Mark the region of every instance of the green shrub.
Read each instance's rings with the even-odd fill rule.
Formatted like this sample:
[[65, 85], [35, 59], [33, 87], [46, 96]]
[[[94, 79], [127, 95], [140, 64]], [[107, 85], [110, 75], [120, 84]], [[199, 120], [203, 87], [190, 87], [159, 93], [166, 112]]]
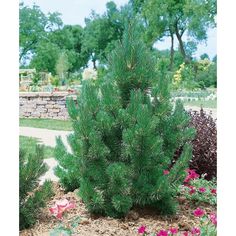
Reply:
[[65, 191], [72, 191], [79, 187], [79, 177], [78, 172], [79, 170], [78, 165], [75, 158], [73, 158], [73, 155], [68, 152], [62, 141], [60, 137], [57, 137], [56, 140], [57, 145], [54, 151], [54, 155], [60, 164], [61, 165], [56, 166], [54, 170], [55, 175], [58, 177], [61, 184], [65, 189]]
[[[82, 90], [77, 105], [72, 100], [68, 100], [68, 111], [73, 122], [74, 133], [70, 137], [73, 155], [65, 155], [66, 159], [59, 161], [59, 166], [63, 166], [65, 174], [72, 172], [78, 176], [79, 181], [77, 187], [80, 185], [79, 193], [87, 207], [92, 212], [104, 214], [114, 217], [124, 216], [134, 205], [155, 207], [160, 213], [167, 214], [175, 212], [175, 197], [177, 193], [176, 188], [185, 179], [185, 170], [191, 157], [191, 145], [187, 143], [193, 138], [195, 132], [193, 128], [188, 128], [190, 116], [185, 112], [181, 103], [177, 102], [173, 109], [168, 88], [170, 79], [163, 73], [162, 66], [158, 74], [155, 68], [155, 63], [149, 51], [140, 40], [135, 27], [130, 24], [124, 35], [122, 42], [118, 43], [109, 60], [109, 72], [106, 77], [96, 84], [89, 80], [83, 82]], [[184, 144], [184, 148], [180, 159], [170, 168], [175, 151]], [[72, 163], [66, 165], [62, 165], [67, 161]], [[163, 174], [169, 168], [169, 174]], [[58, 143], [57, 149], [63, 144]]]
[[53, 195], [52, 188], [52, 183], [49, 181], [45, 181], [43, 185], [39, 187], [39, 178], [47, 171], [47, 167], [45, 163], [43, 163], [44, 156], [43, 151], [43, 147], [37, 145], [34, 154], [30, 153], [30, 154], [26, 153], [23, 149], [20, 149], [19, 158], [20, 178], [19, 195], [19, 200], [20, 222], [20, 230], [33, 226], [36, 222], [39, 213], [41, 208], [45, 207], [45, 201], [49, 199]]

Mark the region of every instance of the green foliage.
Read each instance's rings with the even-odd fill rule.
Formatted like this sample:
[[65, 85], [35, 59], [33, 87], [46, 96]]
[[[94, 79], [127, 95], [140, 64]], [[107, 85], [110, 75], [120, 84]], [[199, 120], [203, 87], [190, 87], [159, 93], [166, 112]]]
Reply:
[[65, 191], [72, 191], [79, 187], [79, 185], [78, 164], [75, 159], [73, 155], [68, 152], [62, 141], [60, 137], [59, 136], [56, 140], [57, 145], [56, 146], [54, 153], [55, 158], [59, 161], [60, 165], [56, 166], [55, 170], [54, 171], [56, 176], [58, 176], [60, 180], [60, 182], [65, 189]]
[[50, 72], [55, 75], [56, 73], [55, 66], [59, 56], [60, 52], [60, 48], [56, 45], [50, 42], [47, 42], [46, 40], [39, 42], [35, 51], [36, 54], [31, 61], [30, 66], [34, 68], [36, 68], [37, 71], [43, 71]]
[[[188, 128], [189, 116], [184, 110], [182, 105], [179, 101], [173, 108], [170, 100], [169, 87], [170, 78], [166, 76], [164, 70], [157, 73], [152, 55], [138, 37], [139, 28], [130, 23], [127, 28], [121, 42], [116, 44], [116, 48], [109, 58], [109, 64], [108, 73], [105, 78], [101, 78], [101, 82], [96, 84], [89, 80], [83, 81], [82, 90], [76, 105], [71, 99], [68, 103], [68, 111], [73, 123], [74, 133], [71, 137], [72, 155], [70, 159], [73, 164], [64, 165], [65, 173], [73, 172], [79, 180], [77, 187], [80, 183], [79, 193], [90, 212], [100, 213], [115, 217], [124, 216], [133, 205], [145, 206], [149, 205], [154, 207], [162, 213], [173, 213], [175, 209], [175, 204], [176, 187], [184, 180], [186, 168], [191, 157], [191, 147], [188, 143], [193, 137], [195, 132], [192, 128]], [[172, 167], [171, 165], [175, 151], [182, 146], [184, 147], [181, 157]], [[169, 175], [164, 175], [162, 171], [170, 169]], [[57, 149], [61, 148], [62, 144], [58, 142]], [[59, 167], [64, 163], [59, 160]]]
[[[199, 203], [203, 203], [201, 202], [207, 203], [211, 205], [216, 205], [217, 201], [217, 199], [216, 194], [211, 192], [212, 188], [216, 190], [216, 180], [214, 179], [210, 181], [207, 180], [203, 178], [199, 178], [197, 179], [191, 180], [190, 185], [196, 190], [195, 192], [191, 194], [190, 192], [190, 188], [186, 186], [181, 186], [179, 189], [180, 193], [184, 195], [187, 199], [198, 202]], [[199, 192], [199, 188], [202, 188], [203, 187], [207, 190], [203, 193]]]
[[89, 54], [93, 64], [95, 70], [97, 66], [96, 62], [98, 59], [101, 64], [107, 61], [107, 55], [114, 49], [116, 41], [121, 39], [123, 33], [124, 27], [124, 23], [131, 9], [126, 6], [118, 9], [116, 5], [112, 0], [106, 4], [106, 11], [103, 15], [99, 15], [94, 12], [92, 12], [89, 18], [85, 18], [86, 28], [85, 26], [83, 41], [83, 51]]
[[37, 146], [33, 155], [32, 153], [28, 154], [22, 149], [20, 149], [19, 159], [20, 163], [19, 165], [20, 171], [20, 179], [19, 183], [20, 183], [19, 191], [20, 199], [19, 197], [20, 217], [20, 229], [28, 228], [35, 224], [39, 213], [41, 208], [45, 207], [45, 203], [53, 194], [52, 189], [52, 185], [50, 181], [45, 181], [43, 185], [39, 187], [39, 178], [47, 171], [47, 167], [45, 163], [43, 163], [44, 156], [43, 151], [43, 147]]
[[65, 236], [69, 236], [73, 234], [72, 230], [71, 229], [66, 227], [62, 225], [59, 225], [56, 227], [52, 230], [51, 230], [49, 235], [52, 236], [59, 236], [57, 235]]
[[205, 223], [202, 223], [201, 228], [201, 235], [204, 236], [217, 236], [217, 227], [213, 224], [210, 222], [208, 221], [210, 220], [205, 217], [203, 217], [202, 221], [206, 220], [204, 221], [208, 222], [204, 224]]
[[174, 34], [177, 39], [179, 44], [179, 48], [184, 60], [189, 60], [192, 53], [196, 48], [195, 43], [191, 42], [183, 43], [183, 35], [186, 34], [196, 41], [197, 40], [199, 42], [207, 39], [207, 28], [215, 26], [216, 4], [216, 0], [201, 1], [197, 0], [193, 0], [189, 1], [185, 0], [166, 0], [163, 5], [163, 0], [130, 0], [131, 3], [135, 11], [141, 15], [145, 23], [145, 38], [148, 45], [152, 46], [156, 41], [161, 39], [166, 36], [173, 38], [172, 47], [174, 40]]
[[59, 28], [62, 26], [62, 22], [60, 18], [60, 14], [56, 12], [54, 13], [50, 13], [47, 15], [44, 14], [37, 5], [34, 4], [31, 8], [27, 6], [24, 5], [24, 3], [20, 3], [19, 21], [20, 29], [19, 27], [20, 43], [19, 41], [20, 49], [20, 61], [24, 59], [27, 59], [27, 55], [31, 53], [34, 53], [39, 43], [47, 37], [48, 32]]
[[[19, 139], [19, 146], [23, 149], [27, 150], [27, 154], [28, 153], [34, 154], [36, 146], [36, 145], [40, 143], [40, 140], [36, 138], [23, 136], [20, 136]], [[44, 158], [52, 158], [53, 156], [54, 148], [51, 148], [53, 147], [43, 145], [44, 149]]]
[[75, 230], [78, 226], [81, 220], [82, 219], [78, 216], [77, 216], [73, 218], [71, 218], [69, 224], [67, 221], [67, 224], [63, 223], [58, 224], [54, 229], [50, 231], [49, 235], [52, 236], [57, 236], [59, 235], [64, 236], [68, 236], [72, 235], [76, 233], [76, 230]]
[[39, 118], [41, 119], [35, 118], [20, 118], [19, 123], [20, 126], [27, 127], [31, 127], [47, 129], [52, 130], [60, 130], [71, 131], [72, 129], [72, 125], [71, 121], [67, 120], [61, 120], [49, 119], [45, 119]]

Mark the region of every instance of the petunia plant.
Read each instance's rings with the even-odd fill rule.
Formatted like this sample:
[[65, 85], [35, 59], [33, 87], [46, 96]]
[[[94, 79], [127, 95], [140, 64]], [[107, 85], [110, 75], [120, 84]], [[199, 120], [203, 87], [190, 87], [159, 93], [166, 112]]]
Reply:
[[[179, 192], [187, 198], [187, 199], [198, 202], [203, 202], [208, 203], [212, 205], [216, 205], [217, 201], [217, 197], [216, 182], [214, 179], [210, 181], [206, 180], [203, 175], [200, 179], [198, 175], [192, 174], [192, 177], [190, 177], [189, 173], [185, 179], [184, 184], [185, 185], [179, 186]], [[191, 173], [195, 173], [191, 169]]]
[[144, 236], [216, 236], [217, 234], [217, 218], [216, 213], [213, 212], [209, 215], [207, 215], [205, 211], [201, 208], [197, 208], [193, 213], [194, 217], [195, 217], [199, 218], [200, 222], [199, 226], [194, 226], [188, 231], [184, 231], [178, 228], [172, 227], [168, 229], [162, 229], [155, 233], [149, 233], [147, 227], [143, 225], [138, 229], [138, 234]]
[[49, 209], [52, 214], [57, 218], [61, 220], [64, 212], [69, 211], [67, 210], [72, 209], [76, 207], [75, 203], [74, 202], [70, 202], [66, 199], [62, 199], [64, 200], [56, 201], [55, 205], [50, 208]]

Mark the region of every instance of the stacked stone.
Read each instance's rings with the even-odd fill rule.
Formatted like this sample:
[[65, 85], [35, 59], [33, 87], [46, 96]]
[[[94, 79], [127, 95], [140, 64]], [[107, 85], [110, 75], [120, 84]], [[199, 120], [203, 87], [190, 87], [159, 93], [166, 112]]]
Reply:
[[45, 92], [43, 93], [39, 92], [37, 93], [34, 92], [30, 93], [20, 93], [20, 117], [27, 118], [45, 118], [58, 119], [65, 120], [69, 118], [69, 117], [66, 106], [66, 100], [69, 96], [76, 100], [76, 96], [74, 95], [70, 95], [66, 92], [47, 93]]

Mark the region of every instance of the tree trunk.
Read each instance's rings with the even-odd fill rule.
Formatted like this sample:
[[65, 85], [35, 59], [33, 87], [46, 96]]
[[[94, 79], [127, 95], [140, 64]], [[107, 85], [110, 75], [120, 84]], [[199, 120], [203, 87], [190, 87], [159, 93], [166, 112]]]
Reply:
[[174, 54], [174, 35], [171, 31], [170, 37], [171, 35], [171, 42], [170, 57], [170, 66], [169, 67], [171, 72], [173, 70], [173, 66]]
[[181, 53], [184, 59], [185, 63], [189, 63], [191, 61], [190, 59], [186, 54], [183, 41], [182, 40], [183, 32], [180, 34], [178, 27], [177, 23], [178, 24], [176, 21], [175, 26], [175, 33], [179, 43], [180, 54]]
[[92, 60], [93, 65], [93, 69], [96, 70], [97, 70], [96, 63], [96, 59], [94, 57]]

